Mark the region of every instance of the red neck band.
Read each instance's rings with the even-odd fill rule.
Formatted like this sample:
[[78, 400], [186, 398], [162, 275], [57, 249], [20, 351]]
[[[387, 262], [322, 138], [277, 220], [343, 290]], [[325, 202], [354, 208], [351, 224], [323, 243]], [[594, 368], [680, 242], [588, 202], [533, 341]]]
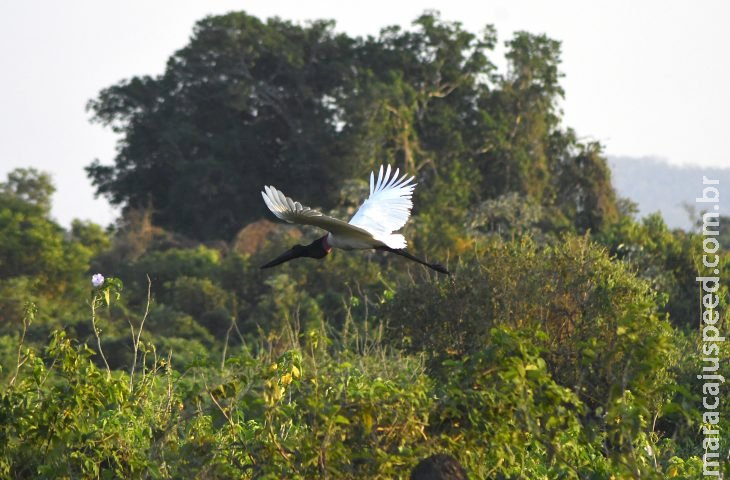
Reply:
[[322, 237], [322, 246], [326, 253], [329, 253], [332, 249], [331, 245], [327, 242], [327, 239], [328, 235], [324, 235], [326, 236]]

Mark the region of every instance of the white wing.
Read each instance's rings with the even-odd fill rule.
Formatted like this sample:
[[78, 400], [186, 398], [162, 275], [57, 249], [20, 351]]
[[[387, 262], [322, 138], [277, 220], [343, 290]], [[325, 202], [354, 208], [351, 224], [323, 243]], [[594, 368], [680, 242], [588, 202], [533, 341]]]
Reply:
[[399, 171], [397, 168], [391, 177], [391, 168], [389, 164], [384, 173], [382, 165], [375, 183], [374, 172], [371, 172], [370, 181], [370, 196], [361, 206], [352, 218], [349, 223], [371, 232], [376, 238], [389, 236], [395, 231], [403, 227], [409, 218], [412, 206], [412, 193], [415, 187], [412, 177], [408, 178], [406, 174], [398, 178]]
[[359, 227], [325, 215], [319, 212], [294, 201], [272, 186], [265, 186], [262, 192], [262, 196], [267, 206], [277, 217], [290, 223], [304, 224], [315, 226], [336, 234], [363, 235], [369, 238], [373, 238], [370, 232]]

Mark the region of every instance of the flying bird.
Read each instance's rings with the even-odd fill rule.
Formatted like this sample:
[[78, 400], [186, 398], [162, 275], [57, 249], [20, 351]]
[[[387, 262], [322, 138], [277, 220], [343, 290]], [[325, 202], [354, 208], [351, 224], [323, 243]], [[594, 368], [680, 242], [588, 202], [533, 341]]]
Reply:
[[412, 207], [412, 194], [415, 187], [414, 178], [406, 175], [399, 177], [399, 169], [392, 172], [389, 164], [386, 169], [381, 166], [376, 180], [373, 171], [370, 176], [370, 194], [352, 218], [347, 222], [328, 216], [294, 201], [272, 186], [265, 186], [262, 194], [264, 201], [273, 214], [285, 222], [315, 226], [329, 232], [308, 245], [297, 245], [260, 268], [269, 268], [300, 257], [323, 258], [335, 247], [344, 250], [373, 249], [387, 251], [419, 263], [441, 273], [449, 274], [445, 267], [437, 263], [429, 263], [414, 256], [406, 251], [407, 241], [402, 234], [394, 233], [405, 225], [409, 218]]

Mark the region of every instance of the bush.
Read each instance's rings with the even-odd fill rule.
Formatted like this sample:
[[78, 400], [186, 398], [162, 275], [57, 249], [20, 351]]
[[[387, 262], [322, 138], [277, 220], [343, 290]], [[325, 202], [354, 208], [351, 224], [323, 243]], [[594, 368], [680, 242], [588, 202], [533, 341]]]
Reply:
[[[636, 408], [644, 422], [628, 433], [632, 439], [659, 410], [667, 398], [664, 386], [672, 380], [672, 365], [678, 360], [669, 322], [657, 316], [657, 302], [648, 284], [636, 278], [622, 263], [611, 260], [604, 249], [584, 237], [565, 237], [554, 245], [539, 248], [527, 239], [517, 243], [495, 242], [481, 248], [457, 270], [452, 281], [420, 284], [401, 290], [384, 306], [384, 316], [393, 333], [392, 338], [403, 339], [402, 344], [411, 352], [425, 352], [429, 355], [431, 370], [436, 377], [447, 380], [452, 373], [442, 367], [442, 361], [470, 356], [494, 345], [493, 328], [506, 328], [529, 335], [547, 364], [548, 371], [557, 383], [572, 390], [586, 406], [586, 425], [601, 430], [614, 427], [623, 432], [630, 426], [609, 424], [606, 414], [614, 410], [626, 391], [632, 392]], [[630, 441], [622, 436], [622, 443]], [[614, 444], [610, 448], [623, 448]]]
[[170, 287], [172, 295], [172, 302], [177, 308], [196, 319], [201, 319], [204, 313], [216, 310], [225, 310], [229, 303], [229, 294], [220, 287], [215, 284], [208, 278], [198, 278], [182, 276], [177, 278]]
[[610, 465], [602, 455], [600, 442], [587, 442], [580, 419], [586, 412], [585, 406], [574, 392], [554, 381], [540, 352], [526, 331], [516, 332], [503, 328], [493, 328], [490, 333], [490, 345], [466, 355], [457, 360], [446, 360], [441, 367], [445, 379], [437, 384], [438, 403], [431, 416], [429, 430], [432, 435], [440, 435], [447, 446], [458, 447], [463, 453], [463, 461], [478, 478], [566, 478], [584, 476], [599, 478], [608, 475]]

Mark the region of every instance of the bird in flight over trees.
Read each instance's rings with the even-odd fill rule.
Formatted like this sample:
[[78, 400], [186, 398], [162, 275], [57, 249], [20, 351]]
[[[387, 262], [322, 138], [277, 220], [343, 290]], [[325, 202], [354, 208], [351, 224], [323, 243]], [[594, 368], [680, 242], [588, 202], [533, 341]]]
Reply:
[[437, 263], [429, 263], [412, 255], [406, 251], [407, 242], [402, 234], [394, 233], [405, 225], [409, 218], [413, 204], [411, 199], [415, 184], [412, 177], [405, 175], [399, 177], [399, 169], [392, 172], [389, 164], [386, 169], [381, 166], [376, 180], [374, 172], [370, 174], [370, 194], [352, 218], [347, 222], [328, 216], [294, 201], [272, 186], [265, 186], [262, 195], [266, 204], [273, 214], [286, 222], [315, 226], [327, 231], [327, 234], [308, 245], [297, 245], [260, 268], [269, 268], [300, 257], [323, 258], [334, 248], [346, 250], [367, 249], [381, 250], [393, 253], [426, 266], [440, 273], [449, 274], [445, 267]]

